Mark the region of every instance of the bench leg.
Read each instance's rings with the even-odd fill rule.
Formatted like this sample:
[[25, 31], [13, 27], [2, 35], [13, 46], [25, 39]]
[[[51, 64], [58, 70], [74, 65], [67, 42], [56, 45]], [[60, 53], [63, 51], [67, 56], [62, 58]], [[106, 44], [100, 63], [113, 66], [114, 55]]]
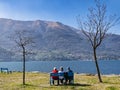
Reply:
[[54, 80], [52, 80], [52, 84], [54, 85]]
[[59, 78], [57, 81], [57, 85], [59, 85]]
[[53, 80], [54, 79], [50, 78], [50, 85], [53, 85]]

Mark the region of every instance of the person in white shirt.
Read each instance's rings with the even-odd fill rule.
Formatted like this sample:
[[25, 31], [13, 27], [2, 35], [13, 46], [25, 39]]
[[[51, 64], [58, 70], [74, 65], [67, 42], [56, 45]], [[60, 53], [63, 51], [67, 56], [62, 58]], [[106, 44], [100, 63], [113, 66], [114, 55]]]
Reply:
[[59, 79], [61, 83], [62, 84], [63, 84], [64, 76], [64, 72], [63, 67], [60, 67], [60, 70], [58, 71], [59, 75]]

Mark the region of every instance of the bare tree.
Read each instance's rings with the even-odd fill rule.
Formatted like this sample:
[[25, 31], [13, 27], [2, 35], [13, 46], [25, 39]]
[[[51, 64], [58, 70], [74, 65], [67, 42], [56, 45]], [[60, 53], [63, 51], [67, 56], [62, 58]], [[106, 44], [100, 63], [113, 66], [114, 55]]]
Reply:
[[31, 46], [32, 48], [34, 43], [33, 40], [35, 38], [33, 38], [31, 33], [27, 30], [19, 30], [15, 31], [15, 33], [12, 37], [11, 39], [16, 43], [16, 46], [21, 50], [19, 50], [21, 54], [22, 52], [23, 66], [23, 85], [25, 85], [25, 67], [26, 55], [31, 54]]
[[87, 9], [89, 10], [89, 14], [87, 16], [84, 20], [79, 16], [77, 19], [79, 26], [80, 29], [83, 33], [88, 39], [90, 42], [92, 46], [94, 59], [98, 75], [99, 82], [102, 82], [102, 80], [99, 67], [97, 59], [97, 49], [101, 44], [103, 40], [105, 37], [107, 31], [112, 27], [117, 24], [120, 18], [116, 17], [116, 15], [108, 16], [107, 17], [106, 10], [106, 6], [105, 4], [100, 2], [100, 0], [95, 0], [95, 5], [96, 5], [95, 9], [94, 7]]

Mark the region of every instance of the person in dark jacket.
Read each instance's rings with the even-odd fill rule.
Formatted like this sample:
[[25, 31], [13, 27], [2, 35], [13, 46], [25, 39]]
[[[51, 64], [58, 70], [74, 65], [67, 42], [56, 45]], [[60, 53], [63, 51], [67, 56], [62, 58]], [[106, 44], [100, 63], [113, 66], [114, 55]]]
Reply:
[[67, 76], [66, 83], [71, 84], [73, 79], [73, 72], [70, 68], [69, 66], [67, 69]]

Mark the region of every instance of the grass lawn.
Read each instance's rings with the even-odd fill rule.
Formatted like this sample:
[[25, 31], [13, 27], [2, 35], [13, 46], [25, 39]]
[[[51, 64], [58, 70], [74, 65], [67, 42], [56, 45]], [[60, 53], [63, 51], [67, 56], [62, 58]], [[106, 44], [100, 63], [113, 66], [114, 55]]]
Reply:
[[104, 83], [99, 83], [98, 80], [97, 76], [89, 76], [77, 74], [75, 74], [74, 85], [63, 85], [55, 86], [57, 85], [51, 86], [49, 84], [49, 74], [47, 73], [31, 73], [33, 72], [26, 73], [26, 84], [24, 87], [22, 84], [22, 73], [18, 72], [15, 72], [11, 74], [1, 73], [0, 74], [0, 90], [120, 90], [120, 76], [116, 76], [112, 75], [108, 76], [102, 76], [103, 82]]

